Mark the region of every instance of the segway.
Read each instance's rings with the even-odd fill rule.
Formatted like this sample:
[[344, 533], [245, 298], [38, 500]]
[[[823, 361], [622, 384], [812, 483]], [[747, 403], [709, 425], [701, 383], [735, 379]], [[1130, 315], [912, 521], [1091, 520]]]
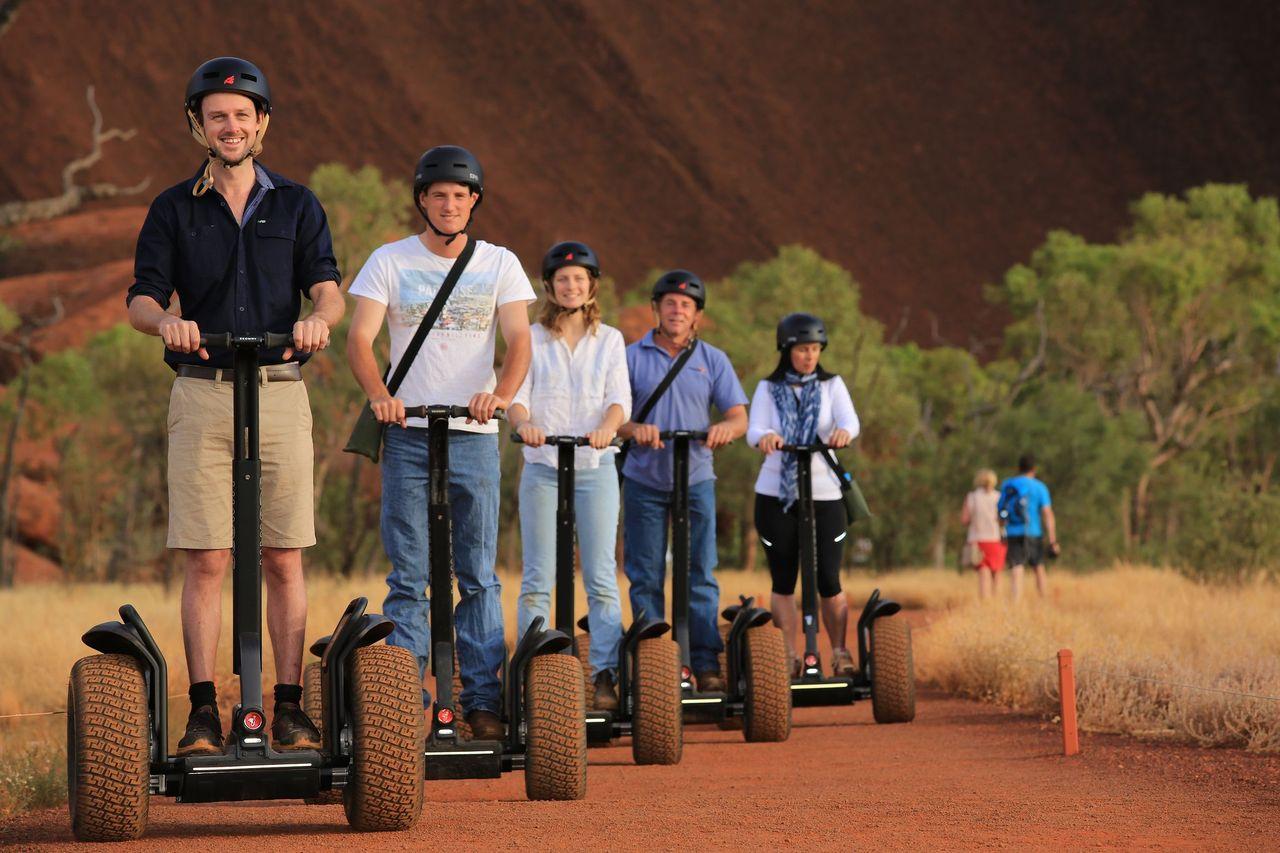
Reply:
[[[587, 708], [585, 716], [588, 745], [606, 745], [616, 738], [631, 736], [633, 758], [637, 764], [676, 765], [682, 758], [683, 726], [680, 683], [677, 677], [679, 657], [678, 646], [665, 636], [670, 630], [670, 624], [640, 612], [622, 636], [617, 663], [619, 709], [615, 711]], [[557, 631], [570, 635], [574, 629], [574, 563], [576, 526], [575, 505], [575, 448], [590, 444], [586, 436], [547, 435], [546, 443], [557, 448], [557, 483], [555, 617]], [[590, 626], [587, 615], [576, 623], [584, 631], [575, 637], [573, 651], [581, 665], [585, 696], [591, 696], [593, 689], [589, 674]], [[518, 433], [511, 433], [513, 442], [523, 443]], [[621, 446], [616, 439], [611, 446]]]
[[166, 659], [136, 609], [127, 603], [118, 609], [122, 620], [98, 624], [83, 635], [83, 642], [100, 653], [79, 660], [70, 673], [67, 716], [68, 792], [73, 833], [79, 840], [125, 840], [139, 837], [146, 828], [150, 796], [164, 795], [185, 803], [271, 799], [313, 799], [330, 790], [340, 790], [349, 824], [359, 830], [392, 830], [410, 827], [421, 812], [423, 768], [420, 693], [416, 663], [408, 651], [376, 643], [392, 632], [393, 624], [383, 616], [367, 613], [365, 597], [352, 600], [339, 620], [324, 658], [327, 736], [320, 750], [275, 751], [268, 740], [262, 694], [260, 484], [258, 385], [258, 351], [292, 344], [290, 334], [258, 335], [205, 334], [200, 344], [234, 351], [233, 566], [233, 670], [239, 677], [240, 693], [224, 754], [180, 757], [168, 755], [168, 687]]
[[829, 450], [823, 443], [782, 445], [781, 451], [794, 454], [797, 462], [797, 498], [799, 510], [800, 552], [800, 575], [802, 595], [802, 617], [805, 645], [800, 676], [791, 680], [792, 706], [811, 706], [849, 704], [868, 698], [872, 699], [873, 715], [877, 723], [911, 722], [915, 714], [915, 687], [910, 626], [901, 618], [891, 618], [902, 609], [898, 603], [881, 597], [878, 589], [874, 590], [865, 604], [857, 623], [858, 669], [853, 677], [823, 676], [818, 645], [819, 622], [816, 518], [812, 492], [812, 455]]
[[[425, 749], [425, 777], [430, 780], [498, 778], [505, 772], [524, 770], [526, 794], [532, 800], [576, 800], [585, 797], [587, 764], [583, 678], [577, 661], [565, 655], [573, 641], [568, 634], [544, 628], [544, 619], [536, 618], [501, 671], [503, 709], [500, 715], [507, 729], [503, 741], [473, 740], [460, 712], [457, 695], [461, 689], [456, 660], [453, 601], [453, 564], [448, 455], [450, 418], [471, 416], [466, 406], [432, 405], [405, 408], [406, 417], [428, 420], [429, 466], [428, 524], [429, 536], [431, 667], [437, 685]], [[321, 654], [330, 638], [323, 638], [312, 645], [312, 653]], [[421, 687], [418, 683], [418, 703], [421, 716]], [[501, 420], [505, 413], [497, 411], [494, 417]]]
[[791, 728], [791, 699], [785, 647], [781, 632], [769, 625], [771, 612], [755, 605], [753, 597], [740, 596], [740, 602], [721, 611], [726, 623], [719, 627], [726, 648], [721, 660], [726, 692], [699, 692], [693, 680], [689, 639], [690, 555], [689, 459], [690, 442], [706, 440], [707, 432], [675, 430], [660, 432], [661, 440], [673, 442], [673, 494], [671, 510], [672, 542], [672, 609], [674, 629], [680, 650], [680, 680], [685, 722], [716, 723], [727, 729], [740, 725], [748, 742], [776, 742], [788, 739]]

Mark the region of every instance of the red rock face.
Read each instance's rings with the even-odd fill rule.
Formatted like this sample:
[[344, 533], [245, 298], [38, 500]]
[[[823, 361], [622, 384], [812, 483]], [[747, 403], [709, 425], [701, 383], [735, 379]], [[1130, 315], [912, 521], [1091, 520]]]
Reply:
[[[1248, 181], [1256, 193], [1280, 190], [1280, 160], [1269, 155], [1280, 133], [1280, 111], [1265, 108], [1280, 89], [1280, 56], [1272, 49], [1278, 20], [1267, 4], [989, 4], [978, 14], [967, 5], [913, 0], [888, 4], [735, 2], [731, 19], [717, 5], [646, 2], [578, 5], [493, 4], [472, 27], [459, 27], [453, 6], [345, 1], [299, 8], [294, 4], [260, 4], [236, 45], [269, 75], [276, 104], [263, 162], [299, 180], [322, 162], [369, 163], [406, 180], [419, 153], [432, 143], [462, 142], [482, 157], [489, 185], [474, 233], [513, 246], [530, 269], [551, 242], [569, 237], [588, 240], [622, 286], [635, 286], [651, 268], [690, 267], [709, 279], [725, 275], [740, 261], [767, 259], [779, 244], [803, 242], [848, 268], [862, 284], [868, 311], [894, 326], [909, 306], [908, 336], [930, 345], [939, 338], [963, 346], [992, 322], [980, 291], [1059, 226], [1107, 239], [1126, 221], [1126, 203], [1148, 190], [1175, 192], [1209, 180]], [[89, 122], [84, 87], [94, 83], [107, 126], [138, 129], [134, 140], [108, 143], [104, 158], [85, 178], [128, 185], [149, 174], [153, 185], [132, 206], [195, 172], [202, 155], [185, 130], [179, 103], [190, 70], [226, 45], [204, 37], [206, 8], [141, 0], [125, 15], [67, 0], [24, 4], [0, 46], [0, 109], [17, 130], [0, 138], [0, 201], [59, 193], [62, 166], [86, 150]], [[108, 260], [100, 246], [82, 250], [86, 267]]]

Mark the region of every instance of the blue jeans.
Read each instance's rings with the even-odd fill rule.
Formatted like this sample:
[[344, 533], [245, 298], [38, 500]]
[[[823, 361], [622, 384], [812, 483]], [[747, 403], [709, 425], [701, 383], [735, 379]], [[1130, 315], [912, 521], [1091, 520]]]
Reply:
[[[501, 587], [495, 571], [499, 499], [499, 458], [497, 434], [449, 433], [449, 497], [451, 506], [454, 570], [462, 598], [455, 609], [456, 645], [463, 690], [458, 700], [466, 714], [477, 709], [501, 713], [501, 686], [498, 674], [505, 656]], [[381, 531], [384, 547], [392, 567], [386, 582], [389, 589], [382, 612], [396, 624], [386, 643], [410, 650], [418, 660], [420, 675], [425, 676], [431, 649], [429, 623], [428, 499], [429, 487], [427, 431], [388, 426], [383, 447]], [[423, 691], [424, 708], [431, 705], [430, 693]]]
[[[613, 454], [608, 454], [598, 468], [576, 470], [574, 494], [578, 544], [581, 558], [583, 580], [587, 595], [590, 632], [590, 669], [593, 677], [604, 670], [616, 672], [622, 629], [622, 619], [616, 573], [615, 551], [619, 504], [619, 491]], [[551, 626], [551, 591], [555, 583], [557, 486], [557, 470], [549, 465], [525, 463], [521, 477], [519, 497], [523, 561], [523, 576], [518, 608], [518, 626], [522, 636], [536, 616], [543, 616]]]
[[[630, 582], [630, 597], [633, 615], [643, 610], [651, 618], [663, 619], [665, 612], [664, 590], [668, 526], [673, 493], [653, 489], [627, 477], [623, 487], [624, 525], [624, 570]], [[689, 616], [690, 660], [695, 673], [719, 670], [718, 654], [724, 649], [718, 630], [719, 588], [713, 574], [717, 561], [715, 534], [715, 499], [714, 480], [707, 480], [689, 487], [690, 525], [690, 611]]]

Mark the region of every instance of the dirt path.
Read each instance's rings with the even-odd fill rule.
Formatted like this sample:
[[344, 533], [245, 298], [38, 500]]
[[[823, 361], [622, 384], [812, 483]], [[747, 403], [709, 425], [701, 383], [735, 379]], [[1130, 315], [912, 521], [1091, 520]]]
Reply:
[[[1082, 756], [1062, 759], [1058, 732], [1047, 724], [988, 706], [923, 692], [915, 724], [877, 728], [866, 703], [850, 708], [798, 709], [789, 743], [744, 745], [739, 734], [702, 726], [688, 730], [683, 764], [672, 768], [632, 766], [629, 746], [592, 750], [588, 799], [577, 803], [526, 803], [519, 773], [495, 782], [429, 783], [424, 817], [411, 833], [352, 839], [339, 806], [309, 807], [289, 803], [186, 807], [155, 800], [144, 844], [153, 849], [242, 849], [273, 837], [293, 850], [375, 845], [382, 849], [430, 848], [633, 849], [797, 847], [801, 849], [1002, 847], [1059, 849], [1096, 847], [1276, 849], [1280, 844], [1280, 758], [1180, 747], [1150, 746], [1111, 736], [1084, 736]], [[0, 844], [44, 849], [68, 845], [70, 837], [66, 808], [31, 813], [0, 826]]]

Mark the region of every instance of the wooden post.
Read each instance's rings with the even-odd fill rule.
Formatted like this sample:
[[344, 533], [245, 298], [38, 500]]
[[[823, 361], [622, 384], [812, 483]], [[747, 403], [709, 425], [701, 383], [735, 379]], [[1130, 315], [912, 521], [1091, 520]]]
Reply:
[[1064, 756], [1079, 754], [1079, 746], [1076, 709], [1075, 680], [1072, 650], [1063, 649], [1058, 652], [1058, 659]]

